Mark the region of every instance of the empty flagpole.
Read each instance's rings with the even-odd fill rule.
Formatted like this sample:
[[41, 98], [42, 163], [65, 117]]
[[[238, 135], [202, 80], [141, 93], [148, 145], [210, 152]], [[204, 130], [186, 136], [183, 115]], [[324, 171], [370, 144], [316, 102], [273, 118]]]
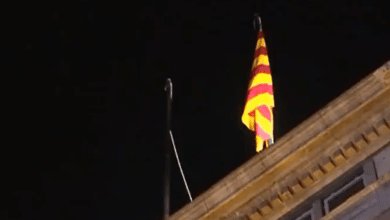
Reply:
[[186, 188], [188, 194], [191, 202], [193, 201], [188, 185], [185, 178], [184, 174], [178, 155], [173, 137], [171, 129], [171, 111], [172, 97], [173, 89], [172, 82], [170, 78], [167, 78], [164, 90], [167, 91], [167, 128], [165, 154], [165, 160], [166, 158], [165, 164], [164, 187], [164, 220], [167, 220], [169, 216], [170, 208], [170, 147], [169, 149], [170, 143], [171, 143], [173, 147], [179, 168]]
[[165, 159], [165, 165], [164, 180], [163, 178], [164, 184], [163, 195], [164, 211], [163, 209], [164, 220], [168, 220], [170, 212], [170, 159], [170, 147], [169, 149], [170, 141], [170, 134], [171, 114], [172, 92], [172, 84], [170, 79], [169, 77], [166, 81], [165, 87], [164, 89], [167, 93], [167, 102], [166, 123], [166, 128]]

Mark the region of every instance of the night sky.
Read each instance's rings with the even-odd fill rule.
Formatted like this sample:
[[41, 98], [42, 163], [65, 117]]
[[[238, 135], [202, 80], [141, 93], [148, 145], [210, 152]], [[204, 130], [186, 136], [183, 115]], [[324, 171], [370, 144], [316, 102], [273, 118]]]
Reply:
[[[0, 219], [95, 219], [99, 220], [146, 219], [161, 219], [162, 214], [165, 118], [166, 98], [164, 87], [166, 78], [171, 77], [173, 84], [172, 130], [189, 187], [195, 198], [256, 154], [254, 137], [241, 122], [256, 40], [256, 32], [252, 24], [254, 13], [259, 13], [262, 19], [273, 79], [275, 99], [275, 141], [390, 59], [390, 23], [388, 8], [384, 1], [283, 1], [279, 0], [235, 1], [147, 1], [131, 4], [127, 1], [68, 1], [9, 3], [3, 4], [2, 51], [6, 54], [2, 61], [2, 124], [3, 136], [1, 146], [3, 199], [4, 204], [0, 210]], [[189, 202], [176, 161], [172, 159], [172, 184], [171, 193], [172, 213]]]

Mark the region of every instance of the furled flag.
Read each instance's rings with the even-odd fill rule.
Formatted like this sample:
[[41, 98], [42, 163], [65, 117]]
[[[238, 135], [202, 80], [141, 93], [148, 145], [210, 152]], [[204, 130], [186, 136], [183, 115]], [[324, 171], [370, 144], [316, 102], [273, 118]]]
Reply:
[[258, 37], [252, 69], [250, 76], [250, 81], [246, 103], [243, 115], [242, 116], [242, 121], [250, 130], [255, 131], [256, 137], [256, 151], [258, 152], [262, 150], [264, 145], [268, 147], [270, 143], [269, 142], [273, 143], [273, 112], [274, 102], [272, 80], [266, 46], [262, 30], [260, 28], [258, 35]]

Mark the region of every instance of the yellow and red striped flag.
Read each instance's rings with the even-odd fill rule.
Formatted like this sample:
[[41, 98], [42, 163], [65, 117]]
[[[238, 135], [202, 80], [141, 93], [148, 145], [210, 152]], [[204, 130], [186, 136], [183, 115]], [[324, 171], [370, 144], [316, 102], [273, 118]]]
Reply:
[[242, 121], [248, 128], [256, 133], [256, 151], [258, 152], [262, 150], [265, 143], [265, 147], [269, 146], [269, 141], [273, 141], [273, 113], [274, 101], [272, 80], [268, 56], [263, 33], [260, 29], [258, 37], [252, 69], [250, 76], [250, 81], [246, 103], [242, 117]]

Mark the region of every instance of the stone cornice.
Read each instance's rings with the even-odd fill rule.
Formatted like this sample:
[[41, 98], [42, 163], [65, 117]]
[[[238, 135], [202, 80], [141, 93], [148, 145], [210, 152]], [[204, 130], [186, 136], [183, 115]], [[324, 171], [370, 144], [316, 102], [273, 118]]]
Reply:
[[288, 205], [289, 198], [295, 197], [304, 194], [307, 188], [318, 183], [318, 178], [335, 170], [344, 170], [336, 167], [343, 167], [347, 164], [354, 165], [349, 162], [366, 149], [373, 149], [364, 147], [371, 144], [371, 140], [377, 140], [385, 138], [380, 132], [387, 132], [389, 128], [383, 117], [386, 112], [390, 112], [390, 62], [388, 62], [318, 112], [277, 141], [273, 146], [263, 151], [220, 181], [203, 194], [170, 217], [170, 220], [215, 219], [239, 219], [243, 218], [258, 219], [274, 219], [275, 213], [284, 213], [292, 209], [294, 205]]

